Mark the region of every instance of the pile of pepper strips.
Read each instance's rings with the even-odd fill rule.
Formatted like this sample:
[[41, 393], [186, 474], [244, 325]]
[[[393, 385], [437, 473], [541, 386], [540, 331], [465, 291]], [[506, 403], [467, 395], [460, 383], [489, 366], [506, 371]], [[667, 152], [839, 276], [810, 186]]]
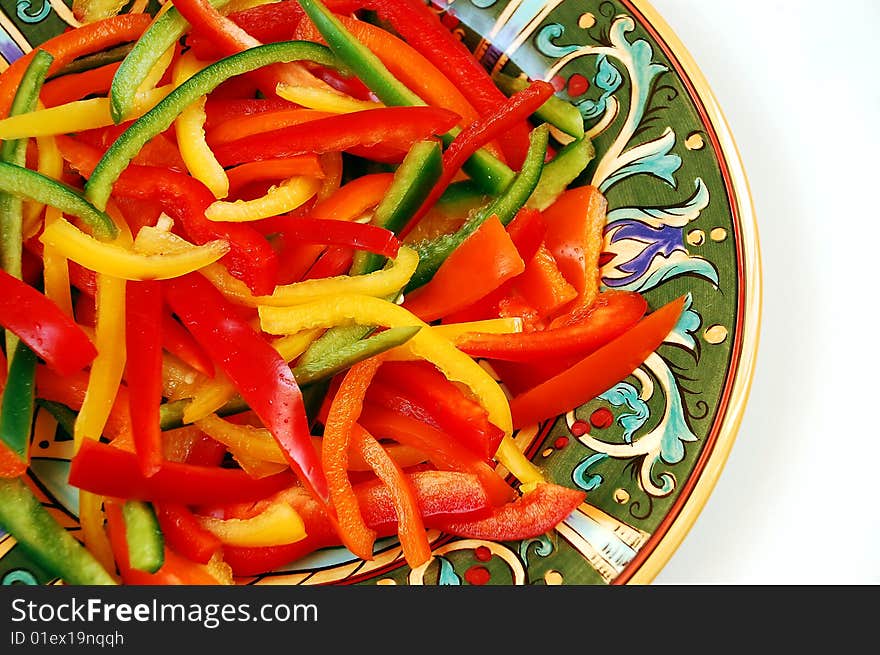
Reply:
[[[140, 13], [101, 17], [50, 40], [0, 74], [0, 215], [3, 224], [0, 321], [6, 330], [1, 376], [0, 522], [43, 567], [70, 584], [217, 584], [270, 571], [325, 546], [344, 545], [360, 558], [372, 559], [376, 538], [397, 534], [405, 561], [414, 568], [430, 561], [429, 530], [494, 541], [530, 538], [552, 529], [585, 499], [582, 492], [549, 482], [513, 442], [513, 431], [578, 407], [629, 374], [662, 343], [680, 317], [681, 300], [651, 312], [640, 294], [601, 290], [598, 282], [606, 200], [596, 188], [577, 184], [594, 154], [577, 110], [557, 97], [549, 83], [490, 77], [461, 43], [422, 2], [377, 0], [286, 1], [222, 13], [225, 0], [174, 0], [153, 17]], [[25, 480], [32, 442], [58, 429], [72, 436], [70, 484], [79, 489], [82, 546], [41, 506]]]

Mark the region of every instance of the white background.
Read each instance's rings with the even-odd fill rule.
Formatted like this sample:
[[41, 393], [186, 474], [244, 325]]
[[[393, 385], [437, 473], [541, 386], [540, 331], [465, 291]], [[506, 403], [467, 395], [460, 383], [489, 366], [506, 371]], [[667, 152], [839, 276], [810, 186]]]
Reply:
[[820, 1], [808, 0], [653, 0], [653, 4], [682, 40], [713, 88], [741, 151], [752, 191], [759, 226], [764, 276], [763, 320], [758, 362], [747, 409], [733, 449], [710, 498], [680, 547], [653, 582], [662, 584], [880, 584], [880, 392], [877, 365], [880, 331], [877, 319], [880, 218], [880, 138], [880, 3], [869, 0]]

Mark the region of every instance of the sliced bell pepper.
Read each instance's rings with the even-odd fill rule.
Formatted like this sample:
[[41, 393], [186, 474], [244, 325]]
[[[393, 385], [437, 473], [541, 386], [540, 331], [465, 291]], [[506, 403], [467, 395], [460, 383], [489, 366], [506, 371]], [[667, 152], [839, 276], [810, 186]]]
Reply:
[[624, 333], [642, 319], [647, 310], [647, 304], [643, 296], [635, 292], [619, 291], [608, 291], [599, 295], [596, 301], [582, 315], [580, 319], [569, 324], [549, 329], [515, 334], [487, 334], [475, 333], [465, 334], [455, 340], [457, 347], [473, 357], [516, 362], [527, 362], [541, 365], [549, 362], [572, 362], [587, 355]]
[[[321, 507], [304, 490], [295, 488], [281, 493], [282, 497], [293, 506], [304, 519], [308, 537], [296, 543], [272, 548], [223, 548], [224, 558], [236, 575], [243, 576], [262, 574], [294, 561], [320, 548], [340, 544], [338, 535]], [[455, 472], [430, 470], [406, 474], [417, 500], [421, 517], [427, 527], [434, 527], [438, 524], [453, 519], [477, 518], [489, 515], [490, 505], [484, 489], [474, 475]], [[379, 480], [353, 484], [358, 503], [369, 526], [382, 536], [393, 536], [399, 530], [390, 490]]]
[[372, 99], [364, 100], [351, 97], [333, 88], [322, 88], [299, 86], [294, 87], [280, 82], [276, 88], [277, 95], [291, 102], [308, 109], [327, 112], [333, 114], [349, 113], [384, 107], [383, 104]]
[[14, 333], [51, 367], [63, 376], [81, 370], [90, 364], [97, 354], [95, 347], [83, 330], [50, 299], [29, 285], [0, 269], [0, 325]]
[[114, 183], [143, 145], [157, 134], [169, 128], [177, 116], [195, 100], [209, 93], [227, 79], [262, 67], [272, 63], [287, 61], [308, 60], [327, 65], [335, 64], [334, 58], [325, 47], [305, 42], [287, 42], [256, 47], [221, 60], [204, 68], [177, 87], [152, 109], [132, 124], [114, 143], [98, 163], [85, 186], [85, 196], [98, 207], [105, 207]]
[[[151, 18], [144, 14], [124, 14], [67, 31], [42, 43], [39, 49], [53, 55], [53, 62], [47, 71], [50, 76], [61, 70], [74, 60], [90, 53], [100, 52], [116, 45], [136, 40], [149, 25]], [[0, 116], [6, 115], [25, 71], [38, 50], [34, 50], [15, 61], [0, 76]]]
[[130, 411], [135, 449], [142, 473], [146, 478], [158, 472], [163, 460], [161, 431], [159, 425], [159, 408], [162, 401], [162, 350], [163, 302], [161, 286], [157, 281], [134, 282], [126, 286], [126, 378], [130, 394]]
[[405, 560], [412, 569], [424, 564], [431, 559], [431, 551], [415, 493], [404, 472], [379, 443], [360, 426], [355, 423], [351, 438], [354, 446], [362, 455], [389, 490], [397, 519], [399, 537]]
[[34, 378], [36, 363], [36, 354], [23, 342], [18, 342], [9, 363], [9, 369], [2, 395], [2, 404], [0, 404], [0, 441], [11, 450], [25, 463], [29, 462], [29, 455], [34, 407]]
[[[438, 181], [442, 172], [442, 150], [438, 142], [431, 140], [416, 142], [395, 171], [393, 179], [370, 221], [374, 225], [389, 230], [396, 234], [410, 221], [413, 214], [422, 204], [432, 188]], [[383, 258], [373, 253], [357, 252], [354, 257], [350, 274], [355, 275], [365, 274], [380, 269], [384, 262]]]
[[122, 505], [122, 513], [124, 521], [129, 562], [131, 568], [149, 573], [154, 573], [159, 570], [164, 563], [165, 553], [164, 538], [154, 510], [149, 502], [128, 500]]
[[508, 233], [497, 217], [493, 216], [485, 221], [453, 251], [439, 267], [430, 282], [407, 295], [403, 306], [424, 321], [431, 322], [470, 305], [496, 289], [508, 280], [520, 275], [527, 268]]
[[595, 149], [590, 139], [584, 137], [567, 145], [556, 153], [553, 157], [545, 166], [537, 186], [527, 203], [527, 207], [543, 211], [559, 198], [568, 188], [578, 180], [595, 156]]
[[[580, 110], [572, 103], [553, 94], [535, 113], [536, 119], [549, 123], [561, 131], [577, 140], [585, 136], [584, 120]], [[515, 77], [501, 72], [493, 74], [492, 79], [501, 91], [510, 96], [528, 87], [530, 83], [529, 79], [521, 77]]]
[[157, 504], [155, 508], [162, 532], [169, 547], [189, 559], [202, 564], [207, 564], [215, 554], [219, 553], [222, 547], [222, 543], [215, 535], [204, 528], [187, 506], [178, 503], [168, 502]]
[[548, 225], [546, 244], [556, 261], [560, 271], [575, 288], [579, 295], [577, 304], [588, 306], [593, 302], [599, 289], [599, 259], [604, 243], [604, 229], [606, 221], [607, 199], [594, 185], [574, 188], [564, 192], [554, 203], [543, 212]]
[[352, 248], [341, 246], [329, 246], [321, 255], [304, 276], [304, 280], [329, 278], [342, 275], [350, 271], [353, 261], [354, 251]]
[[[290, 465], [300, 478], [320, 500], [328, 500], [327, 483], [311, 441], [307, 419], [300, 389], [289, 366], [274, 348], [243, 320], [237, 317], [233, 308], [213, 286], [201, 276], [191, 274], [167, 282], [166, 295], [169, 305], [213, 359], [235, 385], [242, 397], [272, 433], [289, 459]], [[230, 344], [235, 344], [235, 349], [230, 349]]]
[[27, 471], [29, 463], [21, 458], [17, 453], [0, 440], [0, 478], [17, 478], [23, 476]]
[[[158, 12], [154, 19], [146, 14], [142, 14], [143, 18], [142, 34], [137, 39], [132, 49], [122, 62], [113, 80], [109, 94], [113, 122], [118, 123], [129, 119], [135, 96], [157, 62], [169, 48], [179, 41], [188, 27], [188, 23], [173, 5], [168, 5], [168, 10]], [[224, 6], [229, 0], [210, 0], [217, 6]]]
[[537, 485], [534, 490], [495, 510], [492, 516], [472, 521], [448, 521], [440, 528], [446, 533], [460, 537], [498, 541], [510, 541], [527, 539], [539, 536], [552, 530], [576, 509], [584, 500], [586, 495], [583, 491], [569, 488], [553, 483], [545, 482]]
[[678, 321], [684, 308], [685, 297], [681, 297], [652, 312], [624, 333], [557, 375], [512, 399], [510, 404], [514, 427], [519, 428], [553, 417], [577, 407], [602, 393], [633, 372], [653, 352], [662, 344]]
[[311, 154], [307, 154], [286, 158], [272, 159], [246, 163], [228, 170], [229, 194], [233, 194], [250, 183], [257, 181], [287, 179], [294, 176], [307, 176], [317, 178], [324, 178], [324, 172], [317, 155]]
[[457, 121], [457, 116], [448, 110], [426, 107], [387, 107], [346, 114], [335, 115], [238, 139], [215, 147], [215, 154], [223, 166], [231, 166], [255, 160], [290, 156], [307, 153], [322, 153], [330, 151], [344, 151], [360, 146], [375, 146], [392, 147], [405, 152], [417, 141], [443, 133]]
[[361, 559], [372, 560], [376, 533], [367, 526], [361, 514], [357, 499], [348, 476], [348, 454], [354, 429], [362, 410], [363, 399], [372, 380], [382, 363], [380, 356], [360, 362], [346, 372], [330, 406], [324, 429], [321, 454], [323, 470], [329, 485], [331, 501], [338, 520], [339, 537], [348, 548]]
[[213, 534], [225, 545], [241, 547], [262, 547], [282, 545], [296, 542], [306, 537], [306, 531], [302, 518], [290, 505], [282, 502], [275, 502], [251, 519], [220, 519], [209, 517], [198, 516], [197, 520], [202, 527]]
[[[428, 105], [442, 107], [455, 112], [462, 118], [458, 126], [464, 128], [478, 118], [477, 112], [456, 86], [447, 78], [428, 60], [403, 40], [382, 28], [363, 21], [335, 14], [338, 20], [353, 36], [377, 56], [390, 72]], [[299, 21], [294, 38], [320, 42], [323, 37], [310, 20]]]
[[57, 522], [23, 481], [19, 479], [5, 479], [0, 476], [0, 525], [14, 537], [21, 548], [36, 562], [52, 574], [73, 585], [115, 585], [115, 581], [87, 549]]
[[442, 195], [458, 174], [467, 160], [479, 149], [508, 131], [512, 125], [528, 117], [549, 98], [553, 95], [554, 89], [548, 82], [536, 82], [509, 99], [492, 114], [465, 127], [450, 143], [443, 154], [443, 172], [442, 176], [411, 220], [401, 231], [401, 236], [406, 236], [416, 223], [434, 204]]
[[205, 106], [206, 118], [205, 130], [210, 134], [216, 129], [229, 122], [247, 116], [284, 110], [296, 109], [290, 102], [276, 97], [268, 98], [262, 98], [240, 97], [238, 93], [233, 97], [226, 97], [219, 94], [224, 85], [239, 80], [234, 78], [219, 87], [207, 97]]
[[111, 243], [104, 243], [91, 237], [64, 219], [60, 219], [46, 226], [40, 240], [71, 260], [97, 273], [129, 280], [157, 280], [173, 278], [198, 270], [224, 257], [231, 249], [226, 241], [214, 240], [173, 253], [145, 254], [137, 252], [137, 240], [133, 248], [127, 248]]
[[419, 266], [405, 291], [412, 291], [428, 282], [446, 258], [487, 219], [494, 215], [506, 226], [517, 214], [533, 191], [540, 177], [546, 154], [549, 136], [546, 124], [532, 131], [529, 154], [520, 172], [504, 193], [472, 215], [459, 230], [451, 234], [445, 234], [425, 243], [417, 244], [420, 257]]
[[213, 363], [205, 351], [192, 336], [171, 314], [163, 305], [161, 331], [163, 348], [177, 357], [196, 371], [209, 378], [213, 377], [215, 373]]
[[81, 73], [62, 75], [46, 82], [40, 94], [40, 99], [44, 106], [52, 107], [64, 104], [93, 95], [106, 95], [110, 88], [113, 77], [122, 62], [113, 62]]
[[29, 169], [2, 162], [0, 162], [0, 191], [47, 205], [58, 207], [66, 214], [75, 216], [83, 220], [92, 230], [96, 237], [103, 239], [110, 239], [116, 236], [118, 229], [110, 217], [87, 201], [73, 188]]
[[[333, 51], [381, 101], [390, 106], [414, 106], [423, 105], [424, 101], [401, 82], [388, 70], [381, 60], [353, 35], [345, 27], [322, 3], [316, 0], [301, 0], [300, 4]], [[497, 193], [506, 188], [513, 178], [513, 171], [484, 149], [474, 154], [467, 162], [465, 170], [490, 192]], [[444, 142], [449, 143], [458, 132], [456, 119], [442, 135]]]
[[205, 211], [205, 217], [209, 220], [217, 222], [248, 222], [260, 220], [290, 212], [302, 206], [316, 195], [320, 187], [320, 181], [316, 178], [301, 176], [295, 176], [286, 180], [279, 185], [270, 187], [264, 196], [250, 200], [238, 200], [232, 201], [218, 200], [211, 204]]
[[287, 222], [280, 232], [285, 238], [295, 241], [325, 245], [345, 246], [393, 259], [397, 257], [400, 246], [400, 242], [392, 231], [371, 224], [305, 217], [300, 217]]
[[437, 468], [474, 474], [479, 478], [493, 504], [500, 505], [512, 499], [515, 492], [485, 459], [440, 431], [421, 421], [398, 413], [370, 402], [364, 405], [359, 422], [370, 434], [374, 434], [378, 438], [389, 438], [401, 443], [415, 448], [424, 453]]
[[[487, 117], [497, 110], [505, 102], [505, 97], [479, 62], [467, 48], [437, 17], [426, 5], [416, 0], [368, 0], [365, 4], [376, 11], [384, 19], [413, 47], [429, 60], [449, 79], [453, 82], [482, 116]], [[507, 160], [514, 169], [519, 169], [525, 158], [528, 147], [528, 127], [526, 121], [522, 121], [500, 136], [500, 144]]]
[[544, 320], [560, 311], [578, 296], [578, 290], [570, 284], [560, 271], [555, 258], [545, 244], [541, 244], [533, 257], [526, 263], [524, 271], [511, 283], [511, 292], [521, 295], [526, 303], [535, 310], [539, 319]]
[[332, 113], [297, 107], [287, 102], [288, 106], [265, 111], [237, 114], [218, 124], [207, 133], [206, 138], [211, 148], [216, 148], [243, 138], [257, 135], [334, 116]]
[[[156, 200], [170, 217], [180, 222], [184, 232], [197, 244], [219, 239], [229, 242], [230, 252], [223, 260], [232, 275], [242, 280], [256, 293], [269, 293], [276, 284], [278, 260], [270, 245], [262, 235], [246, 225], [222, 224], [209, 221], [204, 216], [205, 209], [214, 201], [214, 196], [203, 184], [183, 173], [159, 167], [131, 165], [113, 185], [114, 194], [121, 197]], [[74, 139], [58, 137], [58, 145], [65, 159], [84, 176], [90, 176], [100, 157], [100, 152]]]
[[105, 496], [155, 502], [174, 502], [190, 505], [217, 502], [242, 502], [259, 500], [295, 483], [295, 477], [287, 472], [260, 479], [252, 479], [244, 471], [224, 468], [166, 461], [157, 473], [147, 479], [141, 474], [136, 455], [111, 445], [87, 439], [71, 461], [69, 484], [82, 490]]

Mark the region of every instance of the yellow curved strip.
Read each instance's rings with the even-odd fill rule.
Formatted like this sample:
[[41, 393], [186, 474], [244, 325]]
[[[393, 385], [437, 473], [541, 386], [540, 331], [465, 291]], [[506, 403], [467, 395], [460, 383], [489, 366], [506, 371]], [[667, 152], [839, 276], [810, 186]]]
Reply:
[[302, 107], [337, 114], [352, 113], [386, 106], [380, 102], [360, 100], [337, 91], [331, 88], [327, 89], [315, 87], [291, 86], [280, 82], [276, 87], [276, 92], [278, 96]]
[[271, 505], [262, 513], [250, 519], [230, 519], [224, 520], [202, 516], [198, 517], [200, 524], [215, 535], [223, 543], [231, 546], [256, 547], [281, 545], [295, 542], [307, 537], [303, 520], [288, 503], [278, 502]]
[[46, 226], [40, 239], [44, 244], [54, 247], [59, 253], [85, 267], [98, 273], [128, 280], [170, 279], [195, 271], [218, 260], [229, 251], [229, 244], [224, 241], [214, 241], [182, 251], [165, 254], [145, 254], [137, 251], [137, 240], [133, 249], [99, 241], [83, 232], [63, 218]]
[[317, 193], [320, 187], [320, 181], [316, 178], [301, 176], [297, 176], [287, 180], [280, 185], [269, 190], [265, 196], [248, 201], [238, 200], [232, 202], [219, 200], [210, 205], [205, 212], [205, 217], [212, 221], [233, 222], [248, 222], [280, 215], [300, 207]]

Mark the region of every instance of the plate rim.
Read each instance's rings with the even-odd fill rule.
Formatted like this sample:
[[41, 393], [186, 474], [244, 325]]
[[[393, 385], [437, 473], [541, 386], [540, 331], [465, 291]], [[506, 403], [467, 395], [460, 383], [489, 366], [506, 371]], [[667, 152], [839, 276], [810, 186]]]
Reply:
[[718, 140], [720, 152], [727, 167], [734, 202], [730, 204], [736, 212], [736, 222], [740, 230], [738, 256], [743, 265], [737, 280], [743, 288], [740, 326], [736, 333], [740, 339], [740, 350], [732, 355], [737, 358], [729, 391], [727, 408], [717, 429], [717, 436], [690, 492], [684, 500], [669, 510], [675, 515], [662, 533], [654, 532], [657, 541], [652, 546], [649, 540], [639, 552], [646, 553], [642, 560], [632, 565], [615, 580], [614, 584], [643, 585], [652, 583], [677, 550], [699, 517], [720, 478], [739, 432], [754, 377], [760, 342], [763, 292], [763, 279], [759, 231], [753, 198], [741, 154], [724, 113], [706, 77], [682, 40], [649, 0], [622, 0], [627, 5], [641, 14], [647, 26], [651, 27], [669, 51], [693, 86], [696, 97], [691, 99], [701, 103]]

